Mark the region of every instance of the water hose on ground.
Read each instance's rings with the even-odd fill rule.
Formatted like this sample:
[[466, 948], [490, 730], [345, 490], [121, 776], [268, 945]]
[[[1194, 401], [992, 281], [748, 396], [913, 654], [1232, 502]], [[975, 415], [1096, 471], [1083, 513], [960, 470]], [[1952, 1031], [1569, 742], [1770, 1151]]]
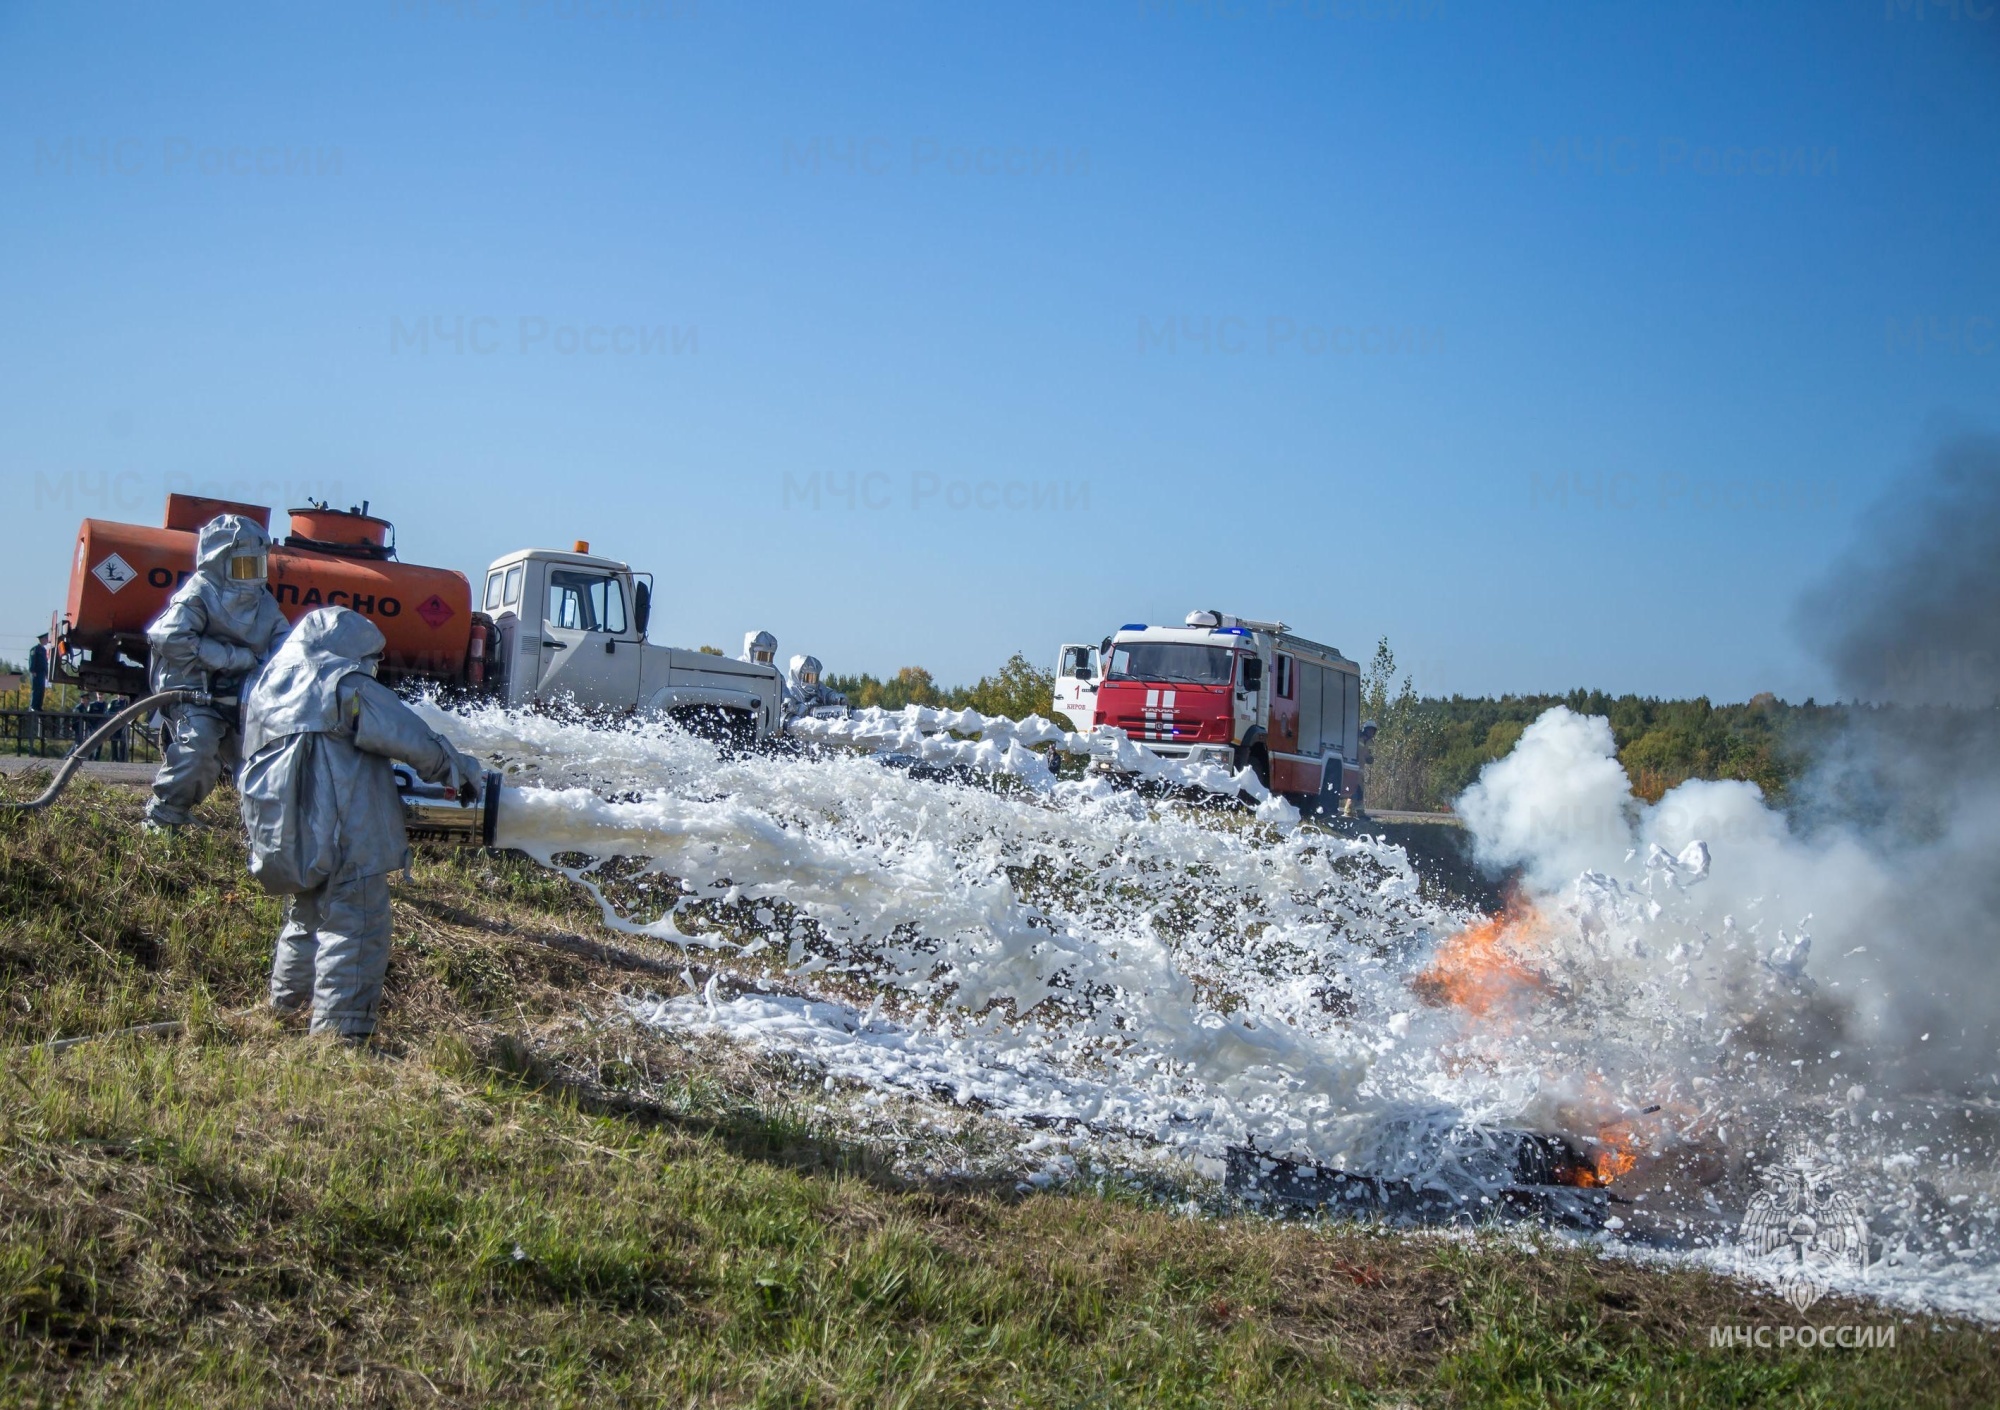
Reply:
[[24, 801], [0, 801], [0, 809], [34, 811], [46, 807], [56, 799], [67, 786], [90, 752], [104, 743], [117, 731], [151, 711], [181, 704], [211, 704], [215, 700], [206, 692], [189, 689], [179, 689], [160, 692], [135, 701], [109, 717], [62, 759], [51, 782], [37, 798]]

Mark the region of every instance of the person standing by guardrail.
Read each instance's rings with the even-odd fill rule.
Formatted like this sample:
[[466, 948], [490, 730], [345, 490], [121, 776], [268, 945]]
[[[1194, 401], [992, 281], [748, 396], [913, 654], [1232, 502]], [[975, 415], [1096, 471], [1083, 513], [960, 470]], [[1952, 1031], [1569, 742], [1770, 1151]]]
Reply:
[[35, 712], [42, 711], [49, 670], [48, 633], [40, 633], [29, 655], [30, 709]]

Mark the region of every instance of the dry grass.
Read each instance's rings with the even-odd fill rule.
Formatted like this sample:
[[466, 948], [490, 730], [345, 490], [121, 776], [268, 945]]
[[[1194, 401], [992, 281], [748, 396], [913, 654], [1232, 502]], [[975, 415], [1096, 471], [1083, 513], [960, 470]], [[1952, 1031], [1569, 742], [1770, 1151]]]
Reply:
[[[278, 910], [246, 883], [226, 804], [211, 805], [214, 831], [167, 841], [138, 834], [136, 794], [87, 787], [50, 816], [0, 819], [0, 964], [6, 976], [0, 1140], [0, 1371], [10, 1403], [263, 1404], [1275, 1405], [1341, 1403], [1507, 1405], [1982, 1405], [2000, 1402], [2000, 1350], [1991, 1334], [1961, 1325], [1900, 1322], [1893, 1351], [1710, 1351], [1710, 1325], [1794, 1321], [1774, 1300], [1698, 1273], [1648, 1271], [1564, 1246], [1406, 1235], [1369, 1228], [1186, 1218], [1141, 1198], [899, 1181], [883, 1153], [837, 1137], [815, 1118], [811, 1089], [733, 1050], [653, 1036], [615, 1020], [622, 991], [679, 985], [680, 956], [606, 935], [569, 884], [518, 860], [462, 852], [425, 857], [397, 895], [397, 944], [382, 1046], [366, 1054], [312, 1042], [256, 1011]], [[112, 1039], [55, 1052], [23, 1043], [165, 1018], [188, 1022], [181, 1037]], [[1822, 1307], [1812, 1320], [1892, 1321], [1876, 1309]]]

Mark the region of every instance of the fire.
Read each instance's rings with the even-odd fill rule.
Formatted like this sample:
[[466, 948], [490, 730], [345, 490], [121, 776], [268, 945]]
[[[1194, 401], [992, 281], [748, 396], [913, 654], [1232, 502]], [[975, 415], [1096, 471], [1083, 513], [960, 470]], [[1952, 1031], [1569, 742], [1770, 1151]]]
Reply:
[[1595, 1151], [1584, 1156], [1585, 1164], [1567, 1167], [1558, 1173], [1560, 1182], [1583, 1188], [1605, 1187], [1636, 1168], [1639, 1160], [1637, 1135], [1628, 1123], [1620, 1122], [1601, 1127], [1594, 1142]]
[[1510, 1013], [1548, 988], [1547, 981], [1520, 958], [1521, 951], [1531, 948], [1543, 923], [1539, 913], [1526, 901], [1514, 900], [1502, 911], [1454, 935], [1441, 946], [1429, 967], [1411, 982], [1420, 999], [1437, 1007], [1451, 1006], [1480, 1019]]
[[[1507, 1039], [1531, 1019], [1531, 1010], [1555, 992], [1550, 979], [1534, 965], [1532, 956], [1546, 948], [1548, 921], [1525, 899], [1515, 894], [1498, 913], [1465, 928], [1442, 943], [1428, 967], [1412, 980], [1412, 989], [1428, 1005], [1455, 1008], [1474, 1021], [1475, 1042]], [[1554, 1115], [1557, 1128], [1583, 1136], [1572, 1160], [1559, 1166], [1556, 1181], [1582, 1188], [1601, 1188], [1629, 1175], [1673, 1142], [1670, 1117], [1658, 1116], [1673, 1099], [1665, 1093], [1643, 1108], [1613, 1089], [1598, 1071], [1561, 1075], [1551, 1070], [1551, 1082], [1568, 1093]]]

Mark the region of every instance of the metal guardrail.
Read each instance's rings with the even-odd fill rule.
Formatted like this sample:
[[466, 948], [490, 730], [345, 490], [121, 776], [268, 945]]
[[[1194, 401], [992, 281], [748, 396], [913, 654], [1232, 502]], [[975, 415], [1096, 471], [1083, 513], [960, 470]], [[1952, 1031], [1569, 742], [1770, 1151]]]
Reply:
[[[0, 752], [58, 758], [65, 755], [104, 721], [105, 715], [67, 711], [10, 710], [0, 710]], [[94, 752], [93, 758], [115, 761], [154, 762], [162, 757], [157, 733], [135, 726], [121, 731]]]

